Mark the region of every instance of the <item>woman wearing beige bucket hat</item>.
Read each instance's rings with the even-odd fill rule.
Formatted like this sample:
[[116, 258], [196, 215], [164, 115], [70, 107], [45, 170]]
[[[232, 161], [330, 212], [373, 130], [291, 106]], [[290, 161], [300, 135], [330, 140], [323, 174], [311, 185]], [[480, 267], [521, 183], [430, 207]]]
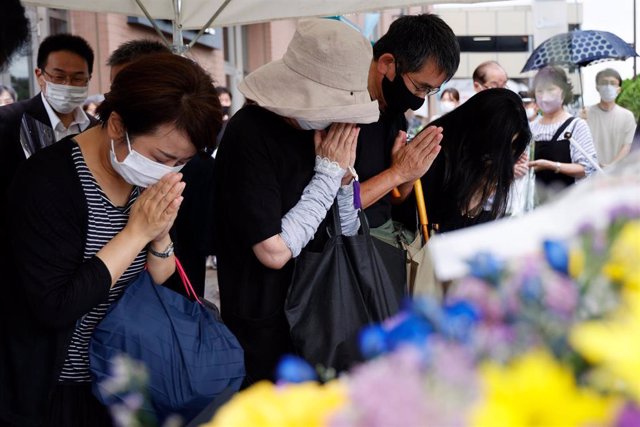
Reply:
[[281, 355], [293, 351], [284, 310], [284, 303], [293, 270], [293, 260], [313, 238], [337, 196], [344, 234], [355, 234], [360, 226], [353, 205], [353, 191], [347, 169], [354, 164], [359, 124], [376, 122], [379, 115], [378, 103], [370, 98], [367, 88], [368, 71], [372, 56], [371, 44], [353, 28], [335, 20], [315, 19], [301, 21], [283, 58], [263, 66], [246, 77], [238, 87], [250, 102], [229, 121], [217, 155], [215, 221], [218, 237], [218, 275], [223, 319], [244, 347], [248, 383], [273, 376], [275, 367]]

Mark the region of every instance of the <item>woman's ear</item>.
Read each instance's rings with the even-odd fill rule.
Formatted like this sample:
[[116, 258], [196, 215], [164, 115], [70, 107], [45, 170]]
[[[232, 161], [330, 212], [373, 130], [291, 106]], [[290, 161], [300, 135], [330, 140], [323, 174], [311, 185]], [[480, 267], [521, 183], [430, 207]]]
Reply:
[[125, 130], [123, 122], [121, 116], [117, 112], [113, 111], [110, 115], [107, 121], [107, 131], [109, 138], [119, 142], [125, 139]]

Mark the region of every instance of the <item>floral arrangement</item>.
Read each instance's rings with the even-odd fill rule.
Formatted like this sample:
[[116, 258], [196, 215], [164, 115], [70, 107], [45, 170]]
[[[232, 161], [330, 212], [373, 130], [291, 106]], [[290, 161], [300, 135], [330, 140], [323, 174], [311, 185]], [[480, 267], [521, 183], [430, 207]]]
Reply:
[[276, 384], [261, 382], [238, 394], [215, 415], [209, 426], [328, 426], [332, 427], [433, 425], [438, 426], [640, 426], [640, 238], [640, 211], [634, 208], [621, 208], [612, 213], [608, 227], [599, 230], [586, 224], [571, 241], [546, 241], [538, 254], [508, 263], [484, 252], [469, 260], [471, 274], [449, 286], [443, 301], [419, 298], [407, 303], [402, 312], [381, 324], [368, 326], [360, 335], [361, 351], [369, 360], [344, 375], [321, 384], [316, 379], [315, 371], [301, 360], [287, 358], [280, 366], [280, 381]]

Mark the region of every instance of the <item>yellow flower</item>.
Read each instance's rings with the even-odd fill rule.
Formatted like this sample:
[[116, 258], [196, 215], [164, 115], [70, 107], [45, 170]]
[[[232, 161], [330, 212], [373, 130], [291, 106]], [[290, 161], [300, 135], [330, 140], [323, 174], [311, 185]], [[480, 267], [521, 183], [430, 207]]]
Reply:
[[566, 427], [588, 425], [593, 426], [605, 424], [613, 418], [615, 407], [612, 400], [603, 398], [590, 391], [578, 388], [570, 371], [556, 361], [544, 351], [537, 350], [520, 357], [507, 366], [501, 366], [492, 361], [480, 367], [481, 378], [484, 385], [484, 397], [471, 412], [470, 424], [474, 426], [487, 427], [496, 427], [561, 426]]
[[624, 226], [610, 250], [609, 259], [603, 268], [603, 272], [613, 280], [621, 283], [625, 288], [635, 290], [640, 290], [640, 221], [636, 220], [628, 223]]
[[600, 366], [602, 370], [612, 376], [628, 392], [632, 394], [637, 402], [640, 404], [640, 293], [628, 291], [623, 294], [623, 300], [619, 309], [608, 320], [587, 322], [577, 325], [572, 331], [570, 337], [571, 344], [589, 361]]
[[585, 266], [585, 256], [583, 250], [574, 248], [570, 251], [569, 262], [569, 270], [570, 276], [577, 279], [584, 270]]
[[268, 426], [281, 427], [319, 427], [325, 425], [328, 417], [346, 402], [346, 390], [342, 383], [335, 381], [322, 385], [312, 382], [308, 382], [300, 384], [288, 384], [284, 386], [276, 386], [266, 381], [262, 381], [239, 393], [218, 411], [213, 419], [206, 427], [264, 427]]

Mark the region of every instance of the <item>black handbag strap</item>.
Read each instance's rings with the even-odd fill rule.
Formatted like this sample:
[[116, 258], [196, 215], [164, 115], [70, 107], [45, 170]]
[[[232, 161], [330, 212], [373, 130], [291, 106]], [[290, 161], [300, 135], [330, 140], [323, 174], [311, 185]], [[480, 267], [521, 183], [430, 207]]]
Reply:
[[[337, 236], [342, 235], [341, 221], [339, 215], [339, 209], [336, 200], [331, 208], [331, 213], [333, 220], [333, 224], [334, 234]], [[370, 235], [370, 230], [368, 222], [366, 215], [362, 209], [358, 209], [358, 215], [360, 220], [361, 226], [361, 234], [366, 235]]]
[[554, 142], [557, 141], [567, 127], [572, 123], [575, 118], [576, 117], [570, 117], [561, 125], [551, 139], [550, 142]]

